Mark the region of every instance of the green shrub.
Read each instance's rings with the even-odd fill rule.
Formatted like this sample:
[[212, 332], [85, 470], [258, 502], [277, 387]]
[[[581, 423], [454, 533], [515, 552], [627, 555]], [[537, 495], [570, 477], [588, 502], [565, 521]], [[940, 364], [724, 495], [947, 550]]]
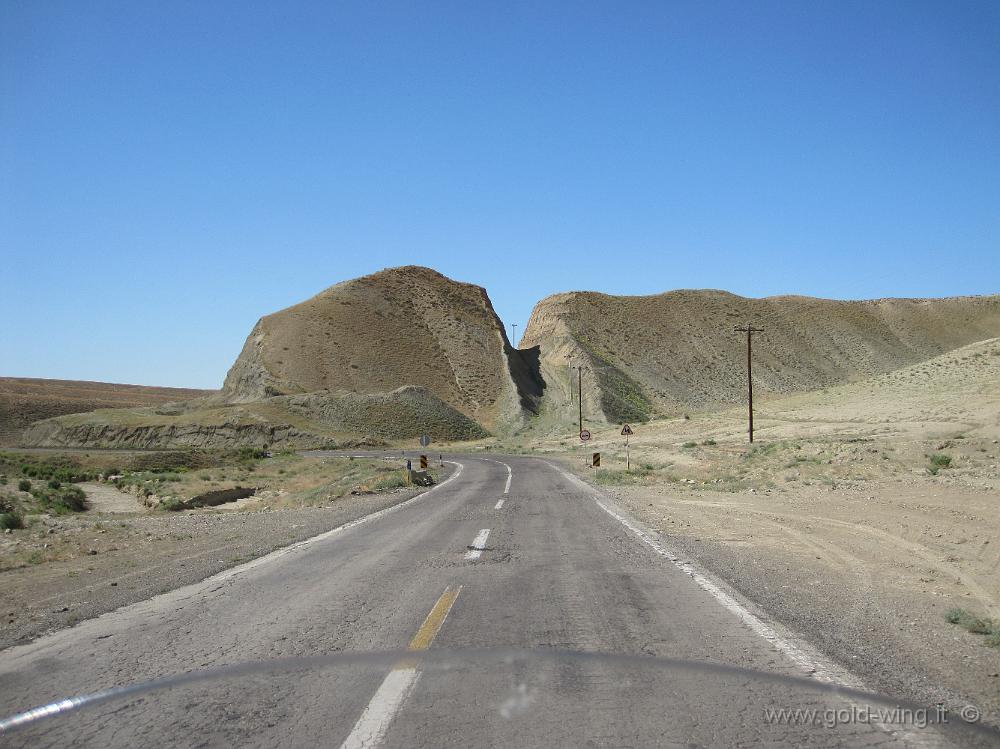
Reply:
[[21, 479], [18, 483], [18, 487], [19, 491], [25, 492], [29, 492], [32, 488], [32, 484], [30, 480], [26, 479]]
[[23, 517], [19, 512], [11, 511], [0, 513], [0, 529], [20, 529], [24, 527]]
[[978, 616], [963, 608], [951, 608], [945, 614], [945, 618], [948, 622], [959, 626], [971, 633], [985, 636], [983, 643], [990, 647], [1000, 647], [1000, 624], [990, 619]]
[[32, 495], [44, 509], [55, 514], [65, 514], [73, 512], [81, 512], [87, 510], [86, 494], [77, 486], [65, 486], [57, 489], [47, 488], [36, 488], [31, 491]]
[[73, 458], [66, 456], [57, 456], [41, 457], [10, 453], [0, 453], [0, 470], [16, 472], [25, 477], [47, 481], [53, 479], [65, 483], [88, 480], [93, 478], [94, 474], [86, 470]]
[[689, 442], [685, 442], [682, 446], [684, 448], [693, 448], [697, 446], [697, 443], [693, 441], [687, 441]]
[[707, 446], [713, 446], [718, 445], [716, 441], [712, 439], [707, 439], [702, 442], [702, 445]]
[[943, 468], [949, 468], [952, 462], [952, 458], [944, 453], [936, 453], [930, 456], [930, 461], [932, 465], [940, 469]]
[[62, 486], [62, 482], [57, 479], [52, 478], [48, 482], [48, 487], [52, 489], [58, 489]]
[[987, 620], [977, 616], [965, 609], [961, 608], [953, 608], [946, 612], [945, 617], [948, 622], [955, 624], [972, 633], [979, 634], [989, 634], [992, 629], [991, 623]]

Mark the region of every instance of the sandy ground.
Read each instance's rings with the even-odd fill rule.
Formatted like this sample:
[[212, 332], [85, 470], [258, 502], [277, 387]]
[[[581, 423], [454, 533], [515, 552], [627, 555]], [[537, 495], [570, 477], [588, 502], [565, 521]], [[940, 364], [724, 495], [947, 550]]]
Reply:
[[94, 513], [135, 513], [142, 508], [136, 496], [119, 491], [114, 485], [106, 483], [94, 483], [82, 482], [76, 485], [86, 493], [88, 503]]
[[992, 724], [1000, 723], [1000, 650], [986, 647], [981, 636], [971, 634], [945, 621], [944, 612], [956, 606], [996, 614], [1000, 600], [1000, 512], [1000, 493], [985, 494], [958, 488], [917, 488], [901, 491], [896, 486], [871, 484], [859, 489], [833, 490], [827, 487], [804, 487], [794, 492], [726, 493], [679, 487], [615, 487], [609, 491], [640, 520], [661, 532], [668, 545], [719, 576], [778, 619], [864, 678], [876, 691], [908, 697], [920, 704], [978, 705]]

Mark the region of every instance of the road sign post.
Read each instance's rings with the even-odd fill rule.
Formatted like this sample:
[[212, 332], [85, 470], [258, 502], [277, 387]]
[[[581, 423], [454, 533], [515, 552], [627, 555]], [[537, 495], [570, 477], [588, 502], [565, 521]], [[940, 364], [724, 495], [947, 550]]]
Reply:
[[422, 447], [427, 447], [432, 441], [429, 435], [425, 434], [422, 434], [419, 439], [419, 442]]
[[601, 455], [598, 451], [592, 454], [592, 467], [596, 468], [600, 467], [601, 463]]
[[625, 437], [627, 472], [630, 471], [629, 439], [629, 438], [633, 433], [633, 431], [629, 425], [625, 424], [623, 427], [621, 434]]
[[591, 433], [587, 430], [581, 430], [579, 435], [582, 442], [590, 441], [591, 437]]
[[425, 471], [428, 467], [428, 459], [426, 455], [420, 455], [420, 468]]

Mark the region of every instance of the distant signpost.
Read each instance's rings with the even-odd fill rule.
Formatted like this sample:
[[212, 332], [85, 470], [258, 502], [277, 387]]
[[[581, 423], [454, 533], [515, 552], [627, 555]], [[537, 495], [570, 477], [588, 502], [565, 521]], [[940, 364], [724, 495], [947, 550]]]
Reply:
[[422, 434], [419, 439], [420, 445], [423, 447], [427, 447], [432, 441], [429, 435], [425, 434]]
[[627, 471], [631, 470], [630, 469], [629, 441], [629, 437], [633, 434], [633, 431], [629, 425], [625, 424], [623, 427], [621, 434], [626, 438], [625, 444], [626, 448], [626, 453]]
[[585, 442], [591, 440], [591, 434], [588, 430], [584, 429], [580, 431], [579, 436], [581, 440]]

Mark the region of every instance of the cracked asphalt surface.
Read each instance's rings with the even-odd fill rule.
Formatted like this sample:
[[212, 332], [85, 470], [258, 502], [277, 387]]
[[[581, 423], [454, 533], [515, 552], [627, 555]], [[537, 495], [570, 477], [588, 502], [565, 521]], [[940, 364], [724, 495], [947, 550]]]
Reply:
[[[766, 709], [814, 709], [822, 716], [860, 704], [856, 697], [809, 688], [809, 669], [791, 659], [608, 513], [575, 481], [546, 461], [520, 456], [456, 457], [460, 467], [446, 483], [375, 518], [212, 577], [0, 653], [0, 714], [10, 715], [63, 697], [236, 664], [335, 656], [331, 662], [283, 661], [279, 666], [117, 699], [0, 735], [4, 746], [342, 746], [754, 746], [883, 746], [992, 745], [990, 737], [845, 721], [838, 725], [784, 725], [766, 719]], [[393, 654], [338, 662], [335, 655], [386, 651]], [[577, 656], [563, 651], [635, 656], [624, 659]], [[399, 656], [408, 646], [426, 655]], [[698, 669], [700, 663], [736, 669]]]

